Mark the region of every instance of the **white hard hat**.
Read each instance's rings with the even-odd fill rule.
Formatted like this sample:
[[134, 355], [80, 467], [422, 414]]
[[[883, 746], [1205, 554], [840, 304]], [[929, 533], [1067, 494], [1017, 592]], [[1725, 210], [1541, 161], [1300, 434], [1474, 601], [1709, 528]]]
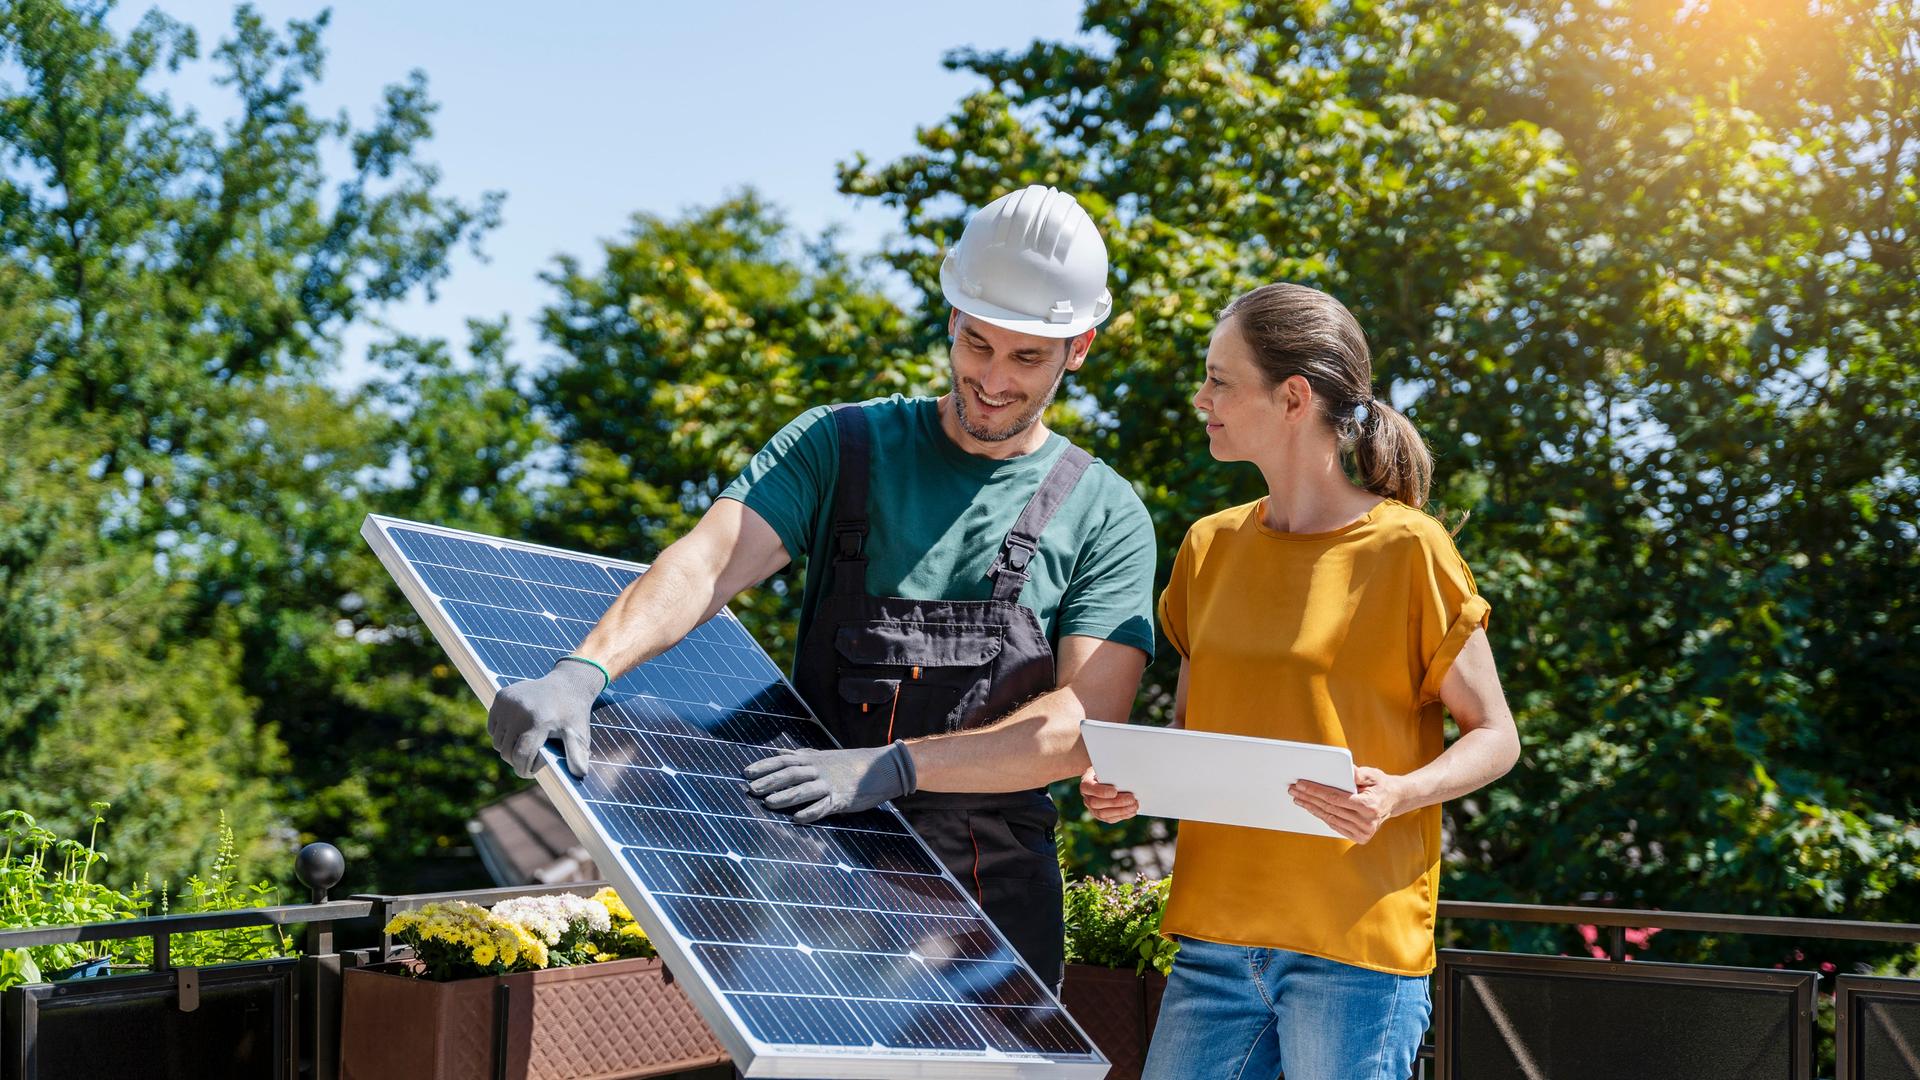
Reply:
[[1046, 186], [1033, 185], [994, 200], [968, 220], [958, 243], [948, 252], [941, 269], [941, 284], [946, 300], [958, 310], [997, 327], [1054, 339], [1075, 337], [1105, 321], [1113, 304], [1106, 283], [1108, 263], [1105, 245], [1089, 215], [1070, 195]]

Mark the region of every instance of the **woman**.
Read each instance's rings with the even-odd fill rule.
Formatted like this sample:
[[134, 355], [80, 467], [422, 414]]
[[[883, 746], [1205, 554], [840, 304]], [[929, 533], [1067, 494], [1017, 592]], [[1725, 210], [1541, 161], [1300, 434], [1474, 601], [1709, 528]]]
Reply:
[[[1202, 519], [1188, 531], [1159, 606], [1166, 637], [1181, 654], [1174, 722], [1194, 729], [1346, 746], [1356, 762], [1354, 793], [1303, 782], [1282, 793], [1337, 831], [1343, 839], [1191, 822], [1182, 824], [1164, 932], [1182, 942], [1151, 1045], [1145, 1077], [1316, 1080], [1406, 1080], [1431, 1011], [1425, 977], [1435, 965], [1433, 936], [1441, 849], [1440, 804], [1488, 784], [1512, 767], [1520, 748], [1484, 629], [1489, 611], [1443, 525], [1423, 511], [1432, 460], [1410, 421], [1373, 394], [1369, 352], [1358, 322], [1331, 296], [1298, 285], [1276, 284], [1255, 289], [1226, 307], [1210, 341], [1203, 384], [1195, 396], [1216, 460], [1253, 462], [1267, 480], [1267, 497]], [[1087, 771], [1081, 793], [1096, 818], [1113, 823], [1137, 813], [1137, 801]], [[1443, 705], [1462, 734], [1443, 751]]]

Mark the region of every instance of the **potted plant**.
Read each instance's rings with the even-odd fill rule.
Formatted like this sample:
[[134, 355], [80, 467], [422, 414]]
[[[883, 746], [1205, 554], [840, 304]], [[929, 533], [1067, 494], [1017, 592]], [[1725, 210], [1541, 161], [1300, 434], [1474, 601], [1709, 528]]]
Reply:
[[1063, 1004], [1112, 1062], [1109, 1080], [1138, 1080], [1166, 982], [1178, 945], [1158, 934], [1170, 880], [1124, 883], [1101, 876], [1070, 883], [1065, 889], [1066, 955], [1068, 961], [1062, 995]]
[[612, 889], [588, 898], [571, 895], [517, 898], [488, 909], [462, 902], [434, 903], [396, 916], [385, 929], [413, 951], [413, 958], [344, 972], [340, 1058], [342, 1080], [491, 1078], [497, 1074], [536, 1080], [650, 1076], [724, 1064], [729, 1059], [682, 991], [674, 985], [644, 934]]

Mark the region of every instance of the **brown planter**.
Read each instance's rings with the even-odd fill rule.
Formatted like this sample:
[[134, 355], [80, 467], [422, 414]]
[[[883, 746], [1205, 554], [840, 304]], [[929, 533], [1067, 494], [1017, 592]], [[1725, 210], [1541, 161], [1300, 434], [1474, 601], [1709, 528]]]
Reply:
[[497, 1075], [519, 1080], [606, 1080], [618, 1077], [651, 1077], [728, 1063], [727, 1055], [680, 988], [669, 981], [659, 959], [634, 959], [440, 983], [411, 977], [404, 961], [344, 971], [340, 1080], [493, 1080]]
[[1062, 1003], [1113, 1064], [1106, 1080], [1139, 1080], [1166, 983], [1166, 977], [1150, 970], [1144, 977], [1129, 970], [1068, 964], [1062, 991]]

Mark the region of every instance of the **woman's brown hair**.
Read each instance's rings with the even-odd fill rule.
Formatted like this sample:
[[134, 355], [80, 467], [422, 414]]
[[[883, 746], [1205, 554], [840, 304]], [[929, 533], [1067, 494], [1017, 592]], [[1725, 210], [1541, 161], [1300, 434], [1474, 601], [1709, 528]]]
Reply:
[[1297, 374], [1306, 379], [1325, 419], [1332, 426], [1344, 450], [1350, 450], [1358, 483], [1370, 492], [1419, 508], [1425, 503], [1431, 483], [1432, 457], [1416, 429], [1404, 415], [1373, 394], [1370, 352], [1359, 323], [1339, 301], [1321, 291], [1295, 284], [1279, 283], [1261, 286], [1236, 298], [1220, 314], [1221, 321], [1232, 318], [1249, 347], [1269, 389]]

